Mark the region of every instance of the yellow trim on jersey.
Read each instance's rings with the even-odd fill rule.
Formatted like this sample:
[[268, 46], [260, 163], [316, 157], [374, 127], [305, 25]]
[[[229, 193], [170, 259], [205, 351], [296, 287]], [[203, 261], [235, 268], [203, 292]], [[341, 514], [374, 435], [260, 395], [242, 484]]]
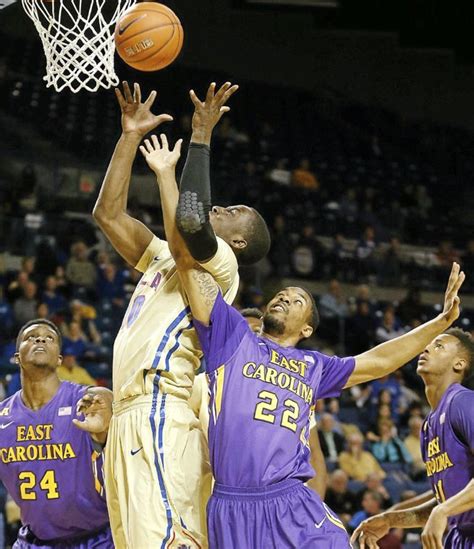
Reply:
[[104, 489], [98, 478], [98, 473], [97, 460], [101, 455], [101, 454], [94, 450], [91, 456], [92, 462], [92, 466], [95, 483], [95, 488], [98, 493], [102, 496], [104, 495]]
[[223, 391], [225, 375], [225, 365], [221, 365], [216, 371], [215, 394], [214, 400], [215, 404], [215, 420], [216, 420], [221, 410]]
[[343, 523], [337, 520], [329, 514], [326, 511], [326, 515], [329, 520], [335, 525], [346, 531], [345, 527], [344, 527]]

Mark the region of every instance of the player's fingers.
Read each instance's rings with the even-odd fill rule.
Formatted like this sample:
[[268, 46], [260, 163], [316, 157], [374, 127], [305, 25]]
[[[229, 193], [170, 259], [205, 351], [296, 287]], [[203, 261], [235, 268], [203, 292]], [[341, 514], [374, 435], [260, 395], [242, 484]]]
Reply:
[[141, 103], [141, 91], [140, 86], [139, 84], [135, 82], [134, 85], [134, 92], [133, 96], [134, 102]]
[[157, 94], [156, 90], [152, 90], [147, 98], [144, 103], [145, 106], [149, 108], [152, 106], [157, 96]]
[[176, 143], [174, 147], [173, 152], [177, 153], [178, 154], [178, 158], [181, 154], [181, 150], [183, 141], [183, 139], [179, 139]]
[[120, 107], [123, 108], [126, 104], [126, 102], [124, 98], [120, 89], [119, 88], [115, 88], [115, 93]]
[[449, 292], [451, 292], [459, 273], [460, 267], [458, 263], [454, 262], [453, 261], [452, 267], [448, 281], [447, 290]]
[[72, 421], [75, 426], [81, 430], [86, 431], [88, 431], [87, 421], [82, 421], [75, 419], [72, 420]]
[[354, 531], [350, 539], [351, 543], [355, 543], [358, 537], [362, 538], [363, 537], [360, 526], [359, 528], [358, 526]]
[[152, 142], [155, 150], [160, 150], [161, 148], [158, 138], [154, 133], [151, 137]]
[[159, 125], [163, 123], [164, 122], [169, 122], [173, 121], [173, 117], [170, 115], [166, 114], [162, 114], [160, 115], [155, 117], [156, 126], [157, 125]]
[[190, 90], [189, 94], [192, 101], [196, 108], [197, 107], [202, 107], [203, 105], [203, 104], [197, 96], [194, 91], [195, 90]]
[[146, 159], [148, 155], [148, 152], [142, 144], [139, 148], [140, 150], [140, 151], [144, 157]]
[[148, 153], [152, 153], [154, 151], [153, 147], [151, 143], [147, 138], [144, 142], [146, 148], [148, 152]]
[[123, 86], [125, 99], [127, 102], [128, 103], [133, 103], [133, 99], [129, 85], [127, 81], [123, 81]]
[[219, 112], [222, 114], [220, 115], [222, 115], [230, 111], [230, 107], [226, 106], [222, 106], [224, 107], [221, 107]]
[[224, 102], [224, 97], [226, 93], [231, 87], [232, 84], [229, 82], [225, 82], [219, 89], [215, 95], [215, 99], [220, 103]]
[[457, 295], [457, 294], [463, 283], [465, 279], [465, 273], [462, 271], [461, 271], [458, 276], [454, 284], [453, 292]]
[[224, 94], [222, 98], [222, 103], [226, 103], [229, 98], [239, 89], [239, 86], [238, 85], [234, 85], [228, 89]]
[[215, 92], [216, 83], [214, 82], [212, 82], [209, 87], [207, 91], [205, 102], [206, 103], [210, 102], [214, 98]]
[[163, 132], [160, 136], [161, 141], [163, 149], [164, 149], [167, 151], [169, 151], [169, 146], [167, 138], [165, 134]]

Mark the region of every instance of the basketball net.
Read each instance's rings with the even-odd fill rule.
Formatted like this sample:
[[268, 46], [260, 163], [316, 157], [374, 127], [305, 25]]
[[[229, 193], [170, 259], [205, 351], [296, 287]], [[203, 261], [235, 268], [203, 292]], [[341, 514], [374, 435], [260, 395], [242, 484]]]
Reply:
[[24, 9], [33, 22], [41, 38], [46, 58], [46, 74], [43, 78], [46, 82], [47, 87], [53, 86], [58, 93], [67, 87], [75, 93], [83, 89], [93, 92], [101, 87], [107, 88], [118, 85], [119, 81], [114, 69], [114, 58], [115, 46], [113, 32], [115, 24], [125, 10], [135, 4], [137, 0], [113, 0], [112, 14], [107, 17], [105, 11], [108, 0], [22, 0]]

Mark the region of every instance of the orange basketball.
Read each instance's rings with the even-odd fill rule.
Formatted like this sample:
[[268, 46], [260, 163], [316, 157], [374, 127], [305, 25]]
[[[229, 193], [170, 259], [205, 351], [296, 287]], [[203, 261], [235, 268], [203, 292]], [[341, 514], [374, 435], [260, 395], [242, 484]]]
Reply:
[[137, 4], [125, 12], [117, 23], [115, 30], [115, 40], [117, 52], [124, 61], [133, 68], [143, 71], [154, 71], [164, 68], [173, 62], [180, 52], [183, 44], [184, 32], [181, 24], [174, 12], [165, 5], [153, 2], [143, 2]]

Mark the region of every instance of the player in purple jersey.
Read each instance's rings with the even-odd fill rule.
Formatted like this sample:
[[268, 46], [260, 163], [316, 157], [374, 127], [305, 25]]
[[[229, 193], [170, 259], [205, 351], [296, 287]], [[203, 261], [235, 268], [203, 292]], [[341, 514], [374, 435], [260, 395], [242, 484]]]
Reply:
[[[63, 549], [113, 548], [102, 479], [102, 447], [105, 442], [111, 414], [111, 391], [104, 388], [90, 388], [68, 382], [61, 382], [56, 371], [62, 360], [60, 353], [61, 336], [57, 327], [46, 319], [36, 319], [25, 324], [18, 333], [15, 358], [20, 367], [22, 389], [0, 404], [0, 479], [21, 510], [22, 525], [14, 549], [28, 549], [48, 547]], [[83, 413], [84, 419], [78, 417]]]
[[209, 438], [210, 459], [216, 483], [208, 508], [208, 530], [210, 547], [230, 549], [309, 547], [343, 549], [350, 547], [349, 540], [342, 523], [317, 495], [303, 485], [314, 473], [309, 463], [308, 437], [310, 412], [317, 399], [338, 396], [343, 388], [384, 376], [399, 368], [423, 350], [430, 341], [449, 327], [459, 317], [459, 300], [457, 293], [465, 277], [458, 265], [454, 263], [446, 292], [443, 311], [438, 317], [408, 333], [355, 357], [342, 358], [326, 356], [319, 352], [297, 349], [296, 344], [312, 334], [318, 323], [317, 310], [312, 296], [302, 288], [285, 288], [270, 301], [263, 318], [263, 329], [261, 338], [252, 332], [241, 315], [223, 300], [217, 285], [208, 273], [197, 269], [179, 270], [187, 294], [205, 357], [211, 392]]
[[474, 458], [474, 392], [462, 385], [474, 368], [474, 342], [469, 334], [459, 329], [451, 329], [435, 338], [420, 355], [417, 370], [425, 384], [425, 393], [431, 408], [421, 430], [421, 451], [433, 492], [433, 496], [428, 502], [405, 510], [387, 512], [367, 520], [354, 532], [353, 539], [359, 538], [361, 547], [376, 548], [378, 540], [392, 527], [403, 528], [424, 527], [422, 537], [424, 549], [441, 549], [443, 545], [442, 539], [447, 526], [449, 530], [443, 547], [451, 549], [474, 549]]

